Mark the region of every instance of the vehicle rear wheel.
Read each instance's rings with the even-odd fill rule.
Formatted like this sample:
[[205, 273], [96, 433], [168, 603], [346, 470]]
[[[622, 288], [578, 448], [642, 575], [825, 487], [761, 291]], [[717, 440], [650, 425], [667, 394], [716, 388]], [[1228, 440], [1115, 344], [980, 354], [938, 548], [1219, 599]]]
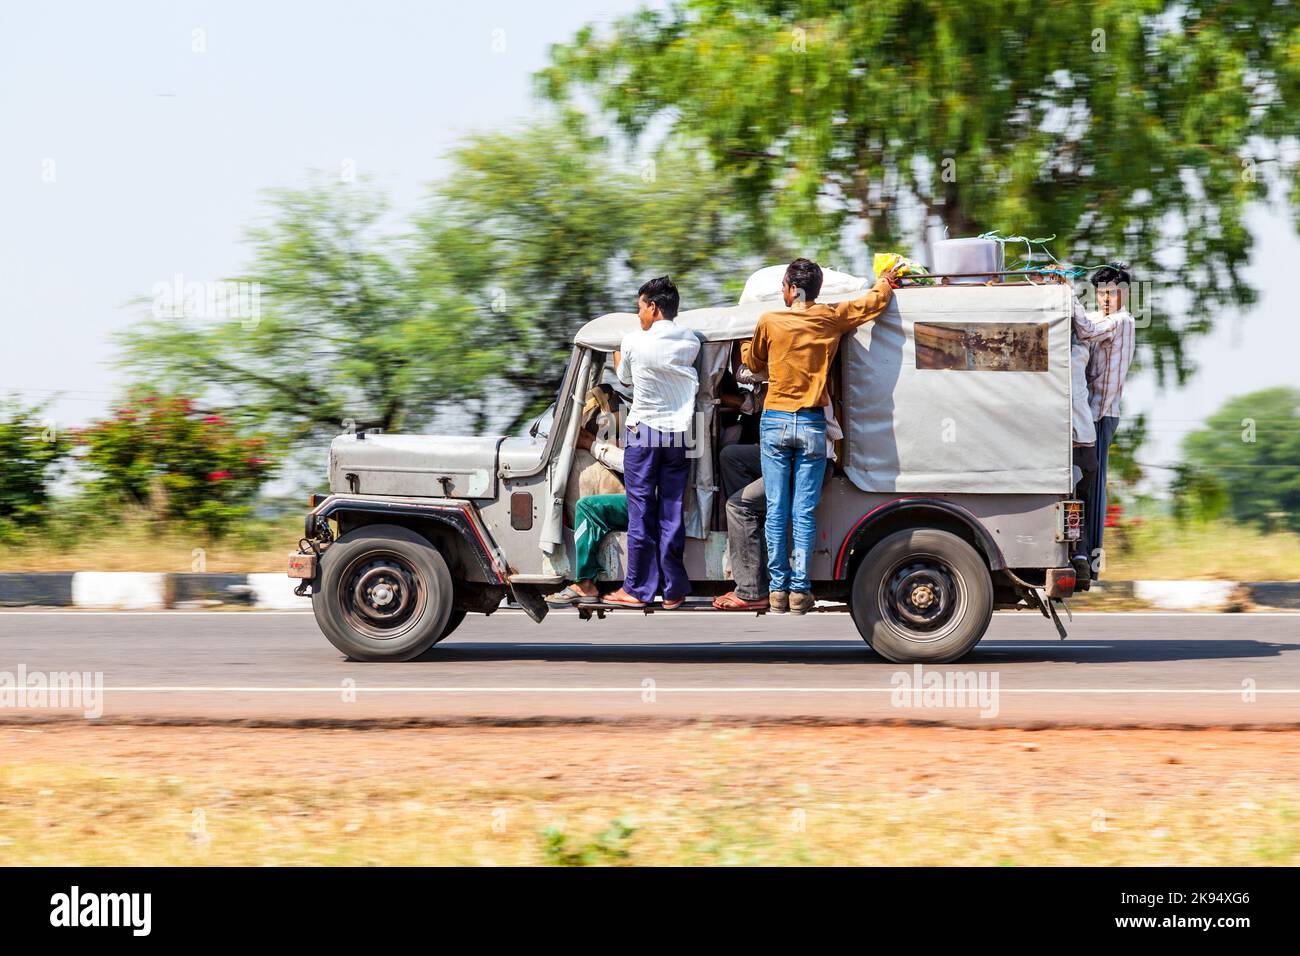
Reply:
[[312, 599], [316, 619], [327, 639], [351, 659], [365, 662], [406, 661], [418, 656], [453, 630], [460, 620], [453, 621], [453, 583], [444, 558], [428, 540], [408, 528], [392, 525], [370, 525], [346, 533], [322, 554], [319, 582]]
[[850, 601], [850, 612], [864, 640], [885, 659], [897, 663], [949, 663], [964, 657], [982, 638], [991, 619], [993, 600], [992, 580], [983, 559], [971, 545], [952, 533], [935, 529], [909, 529], [894, 533], [877, 544], [864, 558], [855, 574]]

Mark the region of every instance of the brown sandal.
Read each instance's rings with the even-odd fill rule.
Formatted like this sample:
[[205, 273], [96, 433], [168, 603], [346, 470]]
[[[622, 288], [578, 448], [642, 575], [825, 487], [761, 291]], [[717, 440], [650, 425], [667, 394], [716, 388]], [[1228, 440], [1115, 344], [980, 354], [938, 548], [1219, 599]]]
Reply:
[[747, 601], [739, 596], [736, 592], [732, 591], [715, 598], [712, 604], [715, 609], [727, 611], [743, 611], [766, 610], [769, 606], [768, 600]]
[[[644, 602], [639, 601], [630, 595], [620, 589], [612, 594], [604, 596], [601, 603], [613, 606], [619, 606], [638, 609], [646, 608], [648, 605]], [[615, 598], [617, 594], [622, 594], [624, 599]]]

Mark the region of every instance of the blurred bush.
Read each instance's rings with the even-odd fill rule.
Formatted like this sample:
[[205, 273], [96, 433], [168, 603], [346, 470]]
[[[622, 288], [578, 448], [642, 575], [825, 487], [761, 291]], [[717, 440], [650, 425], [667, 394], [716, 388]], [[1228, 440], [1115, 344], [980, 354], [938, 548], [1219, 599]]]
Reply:
[[1204, 426], [1183, 439], [1184, 458], [1174, 488], [1183, 515], [1228, 513], [1235, 519], [1270, 531], [1285, 528], [1300, 532], [1300, 388], [1275, 387], [1232, 398], [1207, 419]]
[[43, 420], [44, 406], [23, 406], [15, 400], [0, 402], [0, 536], [10, 533], [16, 527], [40, 522], [51, 496], [52, 487], [59, 474], [70, 447], [69, 443], [52, 422]]
[[266, 435], [243, 435], [221, 415], [197, 411], [188, 398], [139, 392], [115, 406], [109, 417], [76, 432], [75, 439], [82, 452], [80, 460], [88, 471], [83, 488], [105, 508], [123, 507], [141, 509], [160, 520], [176, 522], [218, 538], [235, 523], [251, 516], [253, 503], [261, 486], [273, 475]]

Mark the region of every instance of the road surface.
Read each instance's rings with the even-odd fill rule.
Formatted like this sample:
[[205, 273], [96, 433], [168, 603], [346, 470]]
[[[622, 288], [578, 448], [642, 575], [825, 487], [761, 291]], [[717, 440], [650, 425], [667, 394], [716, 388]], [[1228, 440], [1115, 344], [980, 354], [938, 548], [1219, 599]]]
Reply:
[[[558, 611], [537, 626], [517, 611], [504, 609], [489, 618], [471, 615], [457, 632], [420, 661], [403, 664], [361, 664], [345, 660], [320, 634], [310, 612], [146, 612], [0, 611], [0, 691], [5, 676], [77, 672], [102, 675], [104, 720], [175, 718], [188, 721], [459, 721], [481, 719], [785, 719], [942, 722], [975, 726], [1051, 724], [1089, 726], [1300, 726], [1300, 614], [1189, 614], [1105, 613], [1077, 614], [1064, 643], [1040, 615], [998, 613], [981, 645], [960, 664], [915, 669], [882, 661], [863, 644], [847, 614], [825, 613], [805, 617], [621, 612], [588, 623]], [[0, 703], [0, 720], [25, 720], [77, 712], [17, 706], [17, 699]]]

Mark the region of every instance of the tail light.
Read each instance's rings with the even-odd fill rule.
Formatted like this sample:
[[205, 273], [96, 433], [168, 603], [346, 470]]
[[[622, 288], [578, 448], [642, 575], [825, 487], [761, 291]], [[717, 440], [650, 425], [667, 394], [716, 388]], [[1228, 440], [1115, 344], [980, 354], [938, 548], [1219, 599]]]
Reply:
[[1084, 509], [1083, 502], [1079, 500], [1065, 500], [1057, 503], [1056, 541], [1061, 542], [1072, 542], [1079, 541], [1082, 536]]

